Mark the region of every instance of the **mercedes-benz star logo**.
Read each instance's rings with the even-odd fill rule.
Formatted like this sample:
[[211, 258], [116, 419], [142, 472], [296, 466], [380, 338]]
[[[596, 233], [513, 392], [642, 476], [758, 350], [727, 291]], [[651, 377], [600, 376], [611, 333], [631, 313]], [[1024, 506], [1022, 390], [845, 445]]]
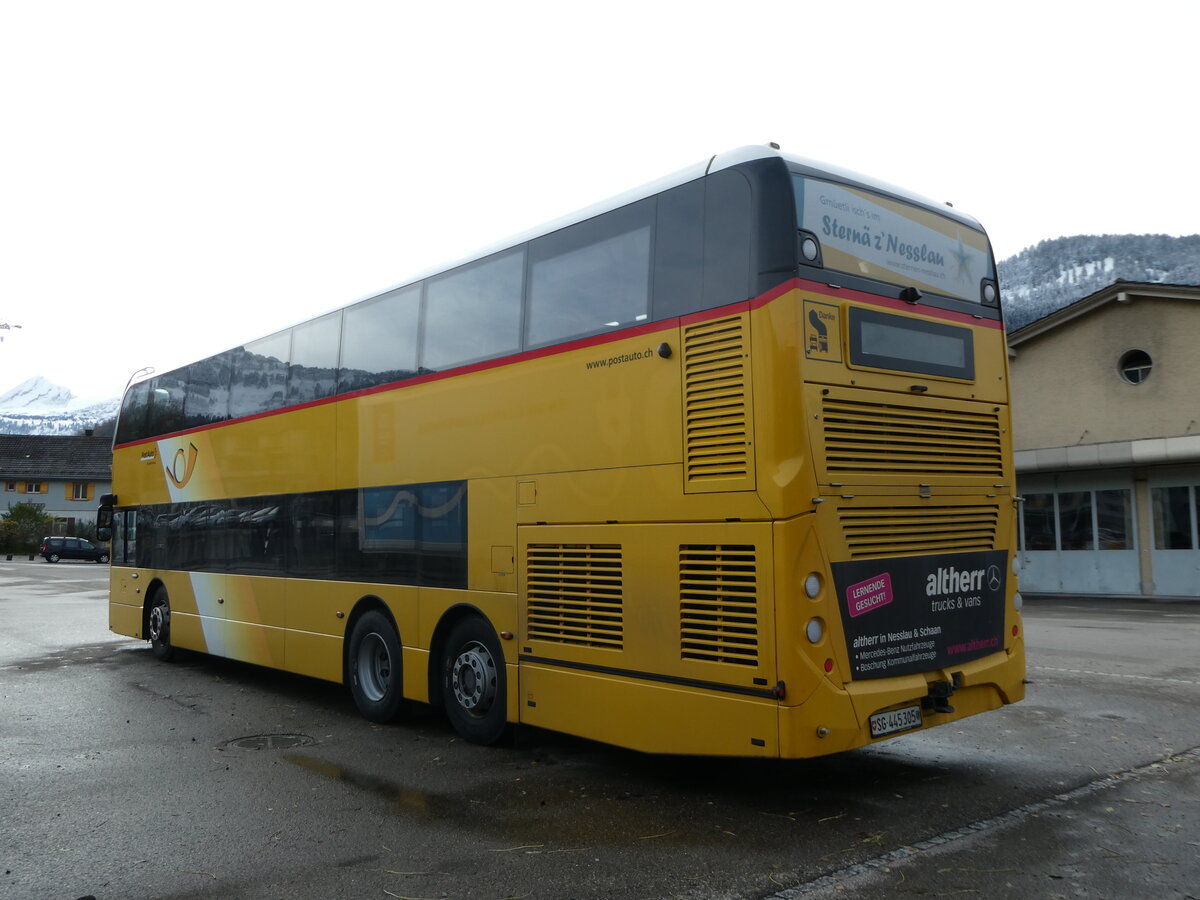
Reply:
[[995, 591], [1000, 589], [1002, 582], [1000, 570], [996, 565], [991, 565], [987, 570], [987, 579], [990, 590]]

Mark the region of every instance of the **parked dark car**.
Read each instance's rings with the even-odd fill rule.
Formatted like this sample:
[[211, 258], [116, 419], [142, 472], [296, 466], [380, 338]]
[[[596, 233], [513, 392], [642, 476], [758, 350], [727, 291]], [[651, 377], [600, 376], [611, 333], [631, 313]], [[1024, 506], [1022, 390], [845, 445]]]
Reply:
[[73, 537], [44, 537], [41, 545], [40, 554], [47, 562], [56, 563], [63, 559], [71, 559], [90, 560], [100, 563], [107, 563], [109, 559], [109, 553], [104, 547], [96, 545], [87, 540]]

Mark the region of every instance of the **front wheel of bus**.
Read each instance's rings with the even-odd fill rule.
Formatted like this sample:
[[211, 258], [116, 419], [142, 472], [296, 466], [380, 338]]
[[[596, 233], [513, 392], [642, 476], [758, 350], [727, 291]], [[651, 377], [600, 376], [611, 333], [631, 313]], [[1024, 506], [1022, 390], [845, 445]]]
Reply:
[[503, 654], [494, 631], [484, 620], [473, 616], [457, 622], [448, 636], [443, 664], [442, 692], [445, 709], [453, 727], [463, 738], [474, 743], [489, 745], [499, 741], [507, 730], [506, 681]]
[[393, 721], [401, 715], [405, 706], [402, 688], [402, 654], [400, 641], [395, 628], [389, 618], [379, 611], [371, 610], [358, 619], [351, 633], [347, 658], [348, 680], [352, 696], [361, 714], [370, 721], [383, 723]]
[[150, 601], [147, 616], [147, 636], [150, 641], [152, 651], [155, 657], [164, 661], [170, 660], [174, 654], [174, 649], [171, 643], [170, 632], [170, 613], [169, 598], [165, 588], [159, 587], [154, 593]]

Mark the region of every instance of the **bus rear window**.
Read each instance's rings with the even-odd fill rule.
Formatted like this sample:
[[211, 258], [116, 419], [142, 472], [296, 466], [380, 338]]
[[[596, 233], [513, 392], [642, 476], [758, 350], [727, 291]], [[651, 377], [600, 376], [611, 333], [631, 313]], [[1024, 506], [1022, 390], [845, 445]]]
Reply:
[[798, 227], [816, 236], [820, 243], [824, 267], [893, 284], [908, 286], [980, 304], [982, 283], [995, 279], [987, 235], [951, 217], [859, 189], [793, 174]]
[[974, 380], [974, 356], [971, 329], [898, 316], [858, 307], [850, 307], [850, 357], [852, 365], [970, 380]]

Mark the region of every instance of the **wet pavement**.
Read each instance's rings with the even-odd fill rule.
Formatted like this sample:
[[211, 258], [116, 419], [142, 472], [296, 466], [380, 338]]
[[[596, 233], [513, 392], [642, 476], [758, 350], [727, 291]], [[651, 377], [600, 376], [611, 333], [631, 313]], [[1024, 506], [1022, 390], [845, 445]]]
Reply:
[[1030, 682], [1026, 701], [1006, 709], [842, 755], [800, 762], [653, 757], [538, 731], [522, 732], [516, 746], [483, 749], [459, 741], [442, 719], [423, 706], [404, 724], [384, 727], [365, 722], [338, 686], [201, 656], [163, 665], [142, 644], [106, 632], [102, 567], [0, 562], [0, 697], [5, 715], [0, 728], [0, 896], [7, 898], [255, 897], [548, 898], [772, 898], [858, 896], [1190, 897], [1199, 879], [1200, 605], [1035, 601], [1026, 608]]

